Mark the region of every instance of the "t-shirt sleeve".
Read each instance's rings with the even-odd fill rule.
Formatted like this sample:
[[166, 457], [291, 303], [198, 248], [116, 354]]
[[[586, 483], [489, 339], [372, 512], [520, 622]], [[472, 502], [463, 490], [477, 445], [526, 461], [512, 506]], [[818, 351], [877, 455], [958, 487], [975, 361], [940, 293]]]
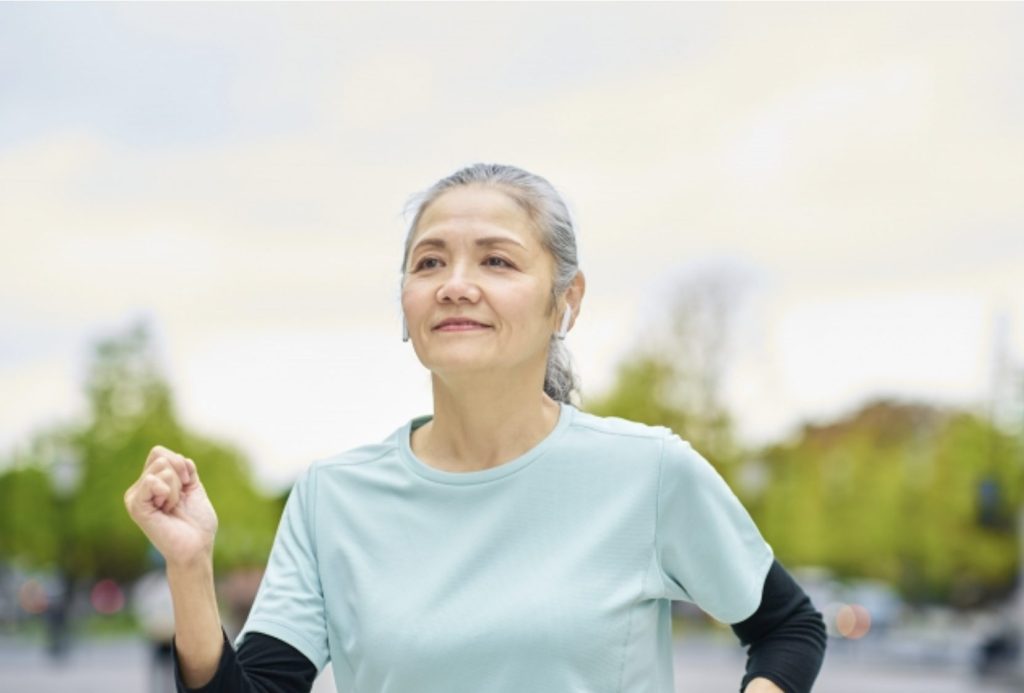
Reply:
[[715, 468], [687, 442], [671, 431], [664, 439], [659, 479], [656, 539], [656, 554], [664, 588], [664, 598], [692, 602], [723, 624], [739, 622], [753, 614], [759, 605], [765, 579], [774, 557], [772, 549], [765, 541], [749, 514]]
[[321, 671], [329, 659], [325, 606], [319, 570], [315, 536], [316, 490], [316, 469], [314, 465], [300, 475], [289, 494], [276, 533], [265, 572], [245, 624], [235, 639], [235, 648], [239, 647], [247, 632], [260, 632], [282, 640], [298, 650]]

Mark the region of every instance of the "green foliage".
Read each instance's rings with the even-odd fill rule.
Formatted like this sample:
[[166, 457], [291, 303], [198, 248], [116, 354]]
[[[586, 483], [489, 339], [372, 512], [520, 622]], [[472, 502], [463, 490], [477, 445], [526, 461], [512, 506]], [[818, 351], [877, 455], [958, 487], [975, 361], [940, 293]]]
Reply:
[[679, 383], [686, 381], [686, 376], [668, 359], [655, 353], [647, 353], [621, 363], [612, 389], [602, 397], [585, 397], [582, 406], [588, 411], [600, 416], [615, 416], [654, 425], [665, 426], [687, 440], [713, 464], [728, 482], [732, 479], [739, 461], [740, 451], [734, 443], [731, 420], [727, 413], [717, 407], [708, 412], [691, 405], [685, 398], [678, 397]]
[[[51, 565], [76, 578], [109, 577], [129, 581], [147, 570], [148, 541], [126, 512], [122, 495], [140, 474], [150, 449], [157, 444], [182, 452], [195, 460], [202, 480], [221, 520], [214, 552], [218, 568], [263, 564], [268, 554], [280, 512], [278, 501], [262, 496], [253, 485], [244, 454], [232, 446], [190, 432], [177, 420], [171, 391], [159, 371], [146, 330], [140, 325], [122, 336], [103, 341], [97, 347], [86, 385], [89, 404], [89, 420], [80, 426], [43, 433], [33, 446], [37, 454], [27, 456], [26, 466], [16, 466], [0, 477], [0, 498], [7, 499], [6, 493], [17, 495], [16, 502], [0, 504], [0, 525], [4, 530], [0, 557]], [[51, 479], [67, 466], [74, 466], [74, 483], [57, 502], [45, 493]]]
[[[1021, 444], [975, 414], [883, 401], [868, 404], [844, 420], [822, 426], [807, 426], [792, 443], [773, 446], [762, 454], [770, 469], [769, 489], [753, 514], [780, 557], [792, 563], [825, 565], [844, 577], [874, 577], [894, 583], [910, 599], [941, 600], [968, 606], [1009, 591], [1018, 566], [1018, 545], [1012, 517], [1021, 503]], [[999, 507], [993, 509], [994, 522], [980, 523], [982, 499], [979, 489], [987, 478], [1000, 490]]]
[[39, 568], [54, 564], [58, 554], [57, 538], [58, 534], [56, 503], [48, 475], [37, 466], [20, 466], [9, 469], [0, 478], [0, 556], [19, 557], [25, 568]]
[[[638, 354], [620, 366], [614, 386], [603, 398], [586, 398], [584, 408], [594, 413], [666, 426], [694, 445], [730, 483], [781, 560], [788, 565], [821, 565], [844, 577], [873, 577], [898, 585], [906, 597], [971, 605], [1009, 590], [1020, 558], [1014, 517], [1024, 503], [1024, 450], [1021, 442], [978, 415], [917, 404], [873, 401], [839, 421], [805, 427], [790, 439], [759, 450], [745, 451], [734, 439], [731, 419], [708, 382], [701, 382], [667, 347]], [[98, 345], [86, 385], [90, 406], [88, 422], [44, 431], [13, 457], [0, 477], [0, 558], [35, 568], [53, 567], [75, 578], [112, 577], [130, 581], [146, 570], [148, 542], [124, 510], [123, 492], [137, 479], [150, 449], [158, 443], [194, 458], [220, 521], [215, 551], [217, 570], [264, 564], [287, 493], [271, 499], [260, 494], [253, 485], [244, 453], [235, 447], [187, 430], [176, 417], [172, 394], [156, 364], [146, 331], [141, 327]], [[752, 475], [760, 479], [755, 493], [742, 482]]]
[[613, 390], [601, 399], [586, 398], [585, 405], [587, 410], [599, 416], [621, 416], [621, 412], [629, 412], [634, 419], [653, 425], [662, 425], [673, 428], [686, 422], [686, 413], [667, 401], [665, 385], [673, 380], [674, 372], [669, 364], [649, 355], [620, 364]]
[[216, 568], [260, 566], [265, 564], [283, 506], [275, 498], [261, 495], [253, 484], [245, 457], [241, 451], [227, 445], [195, 435], [188, 435], [181, 447], [196, 463], [204, 485], [218, 514], [219, 525], [214, 552]]
[[[621, 365], [615, 384], [604, 397], [586, 399], [585, 408], [593, 413], [666, 426], [688, 440], [718, 468], [750, 512], [777, 555], [787, 565], [826, 566], [841, 578], [878, 578], [896, 586], [911, 600], [940, 600], [967, 607], [1010, 591], [1019, 563], [1015, 516], [1024, 503], [1024, 450], [1020, 441], [976, 414], [923, 405], [881, 401], [869, 403], [843, 419], [823, 425], [807, 426], [790, 440], [746, 452], [733, 440], [730, 420], [723, 411], [708, 414], [672, 394], [686, 388], [689, 377], [666, 356], [645, 353]], [[740, 482], [753, 475], [760, 479], [756, 493]]]

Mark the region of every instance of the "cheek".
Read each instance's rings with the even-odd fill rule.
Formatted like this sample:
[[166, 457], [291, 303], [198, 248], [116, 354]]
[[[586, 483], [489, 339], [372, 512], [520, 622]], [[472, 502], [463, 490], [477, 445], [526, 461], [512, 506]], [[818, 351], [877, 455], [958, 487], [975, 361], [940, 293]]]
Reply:
[[514, 326], [519, 326], [518, 332], [539, 333], [545, 333], [549, 331], [551, 316], [546, 313], [549, 301], [546, 295], [540, 297], [523, 295], [497, 309], [506, 322]]
[[401, 313], [410, 329], [419, 324], [424, 318], [425, 312], [422, 301], [418, 301], [414, 296], [406, 295], [402, 297], [401, 308]]
[[413, 313], [422, 308], [429, 297], [422, 287], [418, 287], [414, 285], [408, 285], [402, 290], [400, 300], [403, 311], [408, 314]]

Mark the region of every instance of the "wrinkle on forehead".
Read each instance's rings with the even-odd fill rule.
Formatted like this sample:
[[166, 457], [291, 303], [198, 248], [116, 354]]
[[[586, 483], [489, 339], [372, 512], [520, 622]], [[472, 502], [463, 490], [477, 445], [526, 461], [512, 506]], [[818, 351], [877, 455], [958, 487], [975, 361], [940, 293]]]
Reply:
[[[519, 201], [500, 189], [474, 185], [455, 188], [445, 192], [424, 209], [409, 245], [408, 264], [419, 254], [412, 250], [425, 235], [445, 238], [449, 232], [459, 235], [470, 235], [467, 241], [489, 235], [514, 235], [522, 241], [527, 249], [517, 248], [515, 252], [527, 254], [528, 258], [523, 268], [534, 266], [538, 260], [544, 264], [553, 288], [555, 260], [549, 249], [543, 244], [541, 234], [527, 210]], [[445, 239], [457, 243], [458, 239]], [[403, 286], [407, 275], [403, 273]]]
[[532, 219], [526, 209], [515, 199], [499, 189], [476, 186], [465, 186], [445, 192], [428, 206], [419, 220], [416, 236], [420, 236], [435, 227], [451, 225], [463, 229], [475, 226], [484, 229], [508, 231], [520, 237], [528, 245], [539, 244], [539, 236]]

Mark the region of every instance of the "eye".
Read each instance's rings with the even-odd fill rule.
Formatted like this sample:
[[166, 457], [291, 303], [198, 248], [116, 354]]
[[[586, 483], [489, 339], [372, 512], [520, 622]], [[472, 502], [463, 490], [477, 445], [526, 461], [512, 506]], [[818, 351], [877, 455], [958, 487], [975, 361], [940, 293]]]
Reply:
[[[422, 268], [424, 263], [429, 262], [432, 260], [436, 261], [438, 259], [435, 257], [426, 257], [416, 263], [416, 266], [412, 268], [413, 272]], [[429, 269], [434, 269], [432, 268], [426, 268]]]
[[493, 260], [497, 260], [505, 266], [510, 268], [513, 266], [506, 260], [498, 256], [488, 256], [487, 261]]
[[[414, 266], [413, 271], [417, 271], [421, 269], [433, 269], [433, 266], [426, 266], [424, 263], [440, 261], [435, 257], [426, 257], [422, 259]], [[510, 262], [499, 256], [492, 256], [494, 255], [486, 257], [485, 262], [489, 263], [493, 260], [497, 260], [501, 264], [497, 265], [490, 265], [499, 267], [504, 266], [509, 268], [513, 268], [513, 266]]]

